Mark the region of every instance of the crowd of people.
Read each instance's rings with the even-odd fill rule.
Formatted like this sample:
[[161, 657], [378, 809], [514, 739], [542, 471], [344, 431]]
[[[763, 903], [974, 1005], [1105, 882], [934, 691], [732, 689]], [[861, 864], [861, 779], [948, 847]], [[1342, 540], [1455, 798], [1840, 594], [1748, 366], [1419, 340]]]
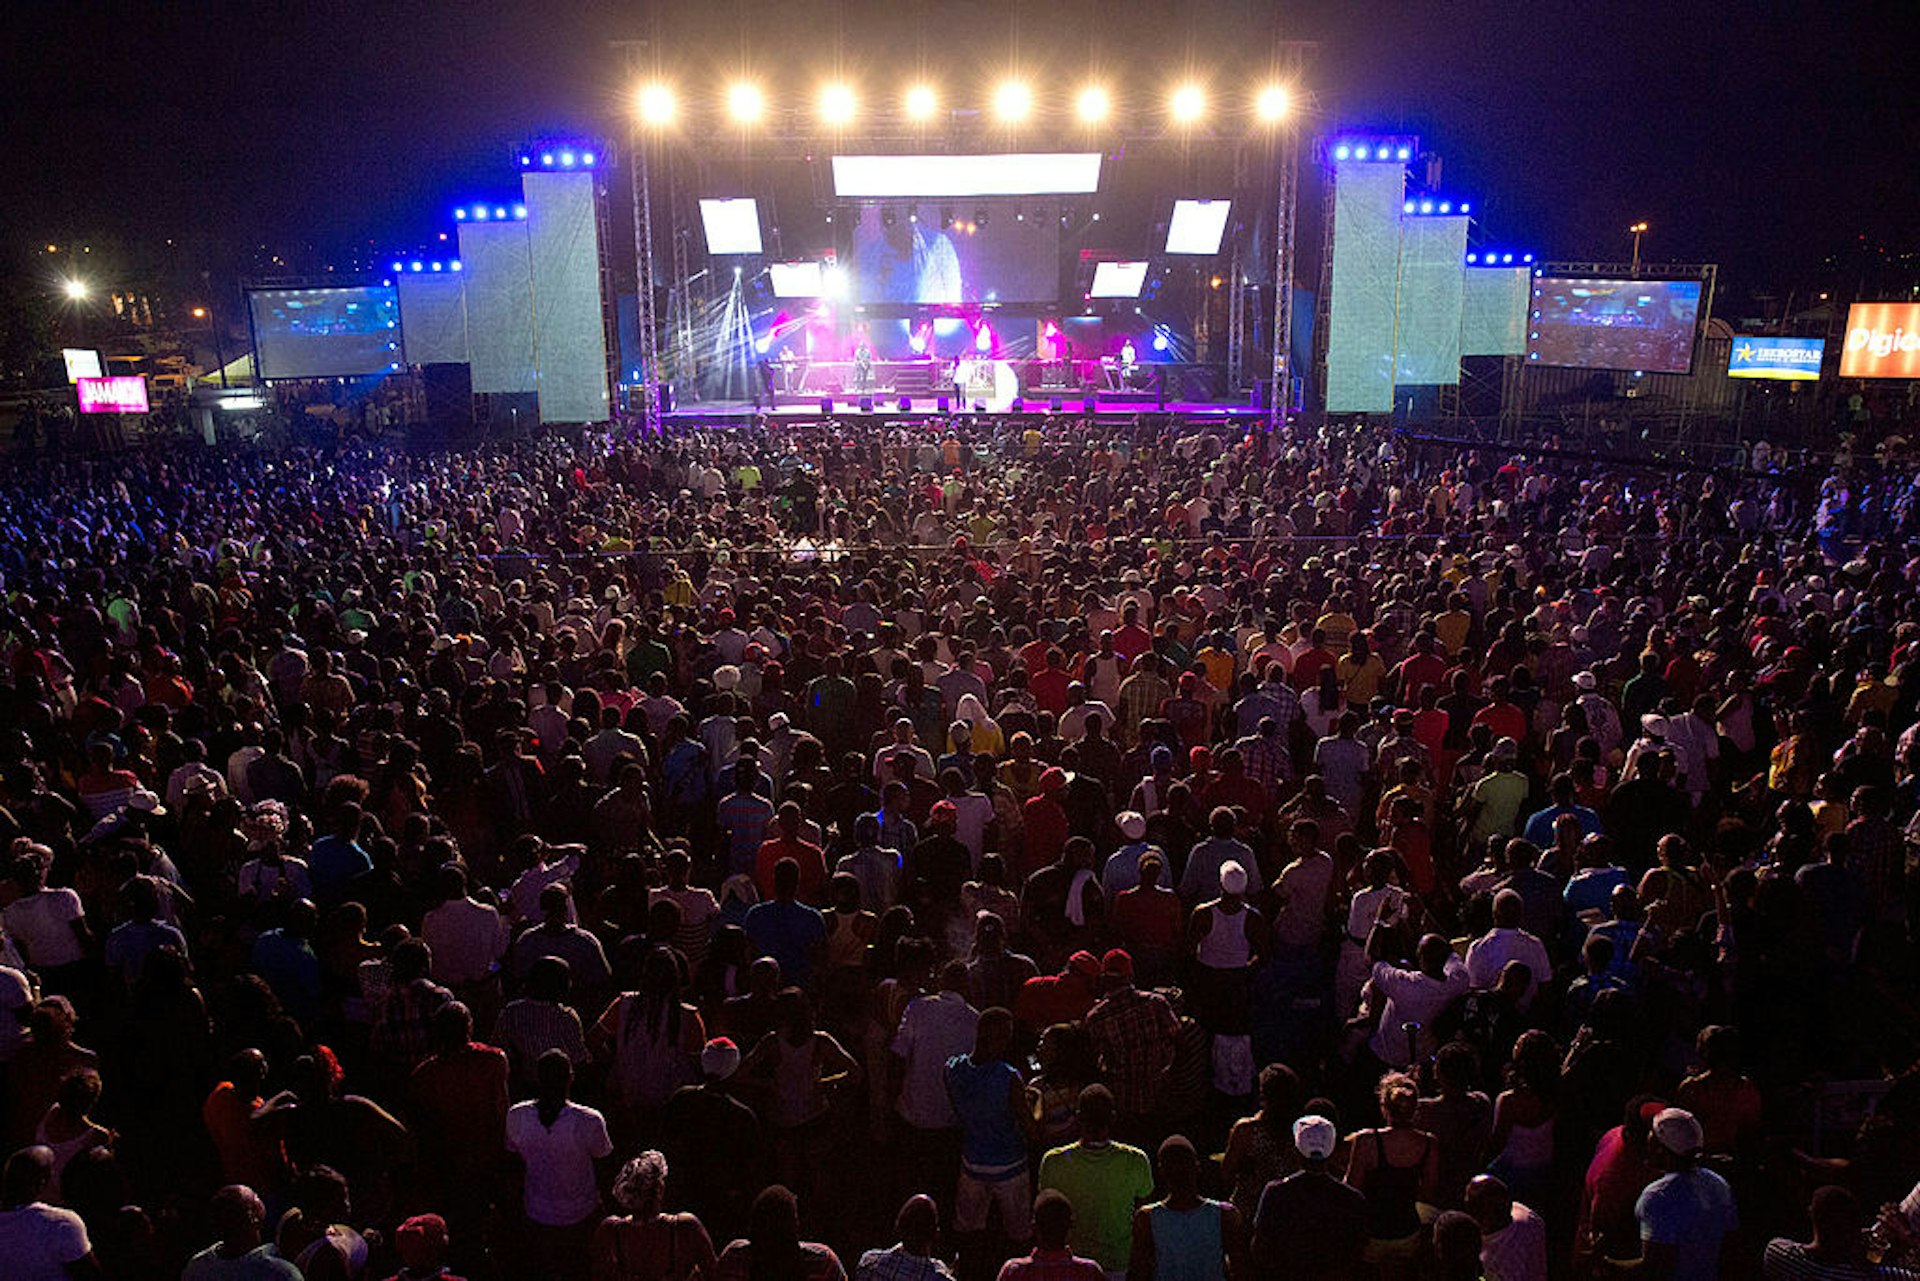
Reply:
[[1433, 451], [1372, 427], [1253, 432], [1151, 415], [1129, 422], [987, 418], [572, 434], [419, 457], [364, 443], [267, 455], [167, 445], [106, 458], [51, 457], [0, 475], [0, 1154], [0, 1276], [146, 1278], [1193, 1279], [1853, 1278], [1920, 1274], [1920, 1015], [1911, 996], [1920, 908], [1920, 564], [1906, 542], [1913, 473], [1861, 458], [1835, 470], [1653, 475], [1616, 463]]

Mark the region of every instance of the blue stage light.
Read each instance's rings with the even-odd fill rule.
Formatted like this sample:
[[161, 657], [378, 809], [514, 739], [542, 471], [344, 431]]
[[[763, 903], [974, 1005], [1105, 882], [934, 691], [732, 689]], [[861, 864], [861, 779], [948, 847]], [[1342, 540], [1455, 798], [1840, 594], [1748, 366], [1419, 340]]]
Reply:
[[1356, 148], [1354, 154], [1356, 159], [1363, 161], [1369, 159], [1370, 149], [1364, 145]]
[[1524, 254], [1522, 261], [1526, 264], [1531, 264], [1534, 260], [1534, 256], [1531, 254]]
[[1511, 264], [1513, 261], [1513, 255], [1509, 253], [1502, 256], [1502, 260], [1503, 264]]
[[540, 159], [542, 167], [551, 167], [554, 162], [554, 155], [550, 152], [543, 152]]
[[454, 272], [458, 272], [462, 271], [462, 262], [459, 260], [453, 260], [450, 264], [450, 270]]
[[454, 215], [457, 220], [465, 220], [467, 215], [465, 208], [456, 208]]
[[1416, 206], [1414, 201], [1408, 200], [1403, 205], [1403, 213], [1411, 214], [1415, 212]]
[[433, 261], [430, 265], [431, 272], [439, 272], [443, 270], [443, 263], [439, 261]]
[[399, 272], [403, 270], [403, 263], [399, 261], [396, 261], [391, 264], [391, 269], [395, 272]]
[[1152, 340], [1152, 347], [1155, 351], [1164, 352], [1168, 349], [1169, 344], [1167, 336], [1164, 332], [1156, 332]]
[[522, 167], [530, 167], [532, 162], [531, 156], [524, 154], [520, 156], [520, 163]]
[[565, 151], [560, 154], [560, 163], [562, 167], [573, 167], [576, 158], [574, 153], [570, 151]]
[[507, 209], [504, 207], [496, 207], [494, 214], [495, 218], [504, 220], [507, 216]]
[[1462, 202], [1459, 207], [1461, 214], [1469, 213], [1471, 208], [1470, 204], [1466, 202]]
[[1477, 262], [1478, 256], [1476, 253], [1469, 253], [1466, 258], [1466, 260], [1469, 264], [1473, 264]]
[[584, 152], [581, 158], [584, 166], [591, 167], [595, 164], [595, 155], [592, 151]]
[[1423, 214], [1431, 214], [1435, 208], [1432, 201], [1422, 201], [1420, 204], [1419, 212]]
[[523, 204], [517, 204], [513, 206], [513, 218], [524, 220], [527, 216], [527, 206]]
[[1440, 214], [1447, 214], [1451, 212], [1451, 206], [1450, 202], [1443, 202], [1438, 206]]
[[476, 205], [473, 212], [475, 220], [486, 220], [489, 215], [488, 209], [484, 206]]
[[1406, 161], [1410, 159], [1410, 149], [1406, 147], [1400, 147], [1396, 154], [1396, 158], [1401, 161]]
[[418, 260], [414, 260], [409, 265], [409, 270], [413, 272], [417, 273], [423, 270], [423, 266], [422, 262]]
[[1336, 160], [1347, 160], [1351, 154], [1351, 150], [1348, 146], [1342, 145], [1335, 148], [1334, 154]]

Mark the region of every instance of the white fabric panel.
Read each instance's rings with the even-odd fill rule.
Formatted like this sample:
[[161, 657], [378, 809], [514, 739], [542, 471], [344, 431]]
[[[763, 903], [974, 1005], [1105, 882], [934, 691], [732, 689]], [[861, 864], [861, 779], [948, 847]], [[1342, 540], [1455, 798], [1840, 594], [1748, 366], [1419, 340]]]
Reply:
[[471, 221], [461, 224], [458, 232], [465, 287], [468, 340], [474, 393], [522, 393], [536, 391], [532, 291], [528, 223], [521, 221], [476, 223]]
[[1403, 218], [1396, 337], [1396, 384], [1411, 386], [1457, 384], [1460, 378], [1461, 326], [1468, 219], [1464, 216], [1412, 216]]
[[523, 190], [528, 210], [534, 314], [535, 361], [540, 415], [543, 422], [601, 422], [610, 418], [610, 401], [593, 174], [536, 172], [523, 175]]
[[1529, 306], [1531, 267], [1469, 267], [1465, 269], [1461, 331], [1461, 352], [1463, 356], [1515, 356], [1524, 354], [1526, 343], [1526, 323]]
[[405, 274], [396, 277], [403, 347], [408, 363], [419, 365], [435, 363], [469, 363], [469, 356], [463, 270], [459, 273]]
[[1331, 413], [1390, 412], [1393, 406], [1394, 370], [1394, 332], [1404, 166], [1389, 163], [1342, 161], [1335, 164], [1334, 233], [1326, 376], [1326, 410]]

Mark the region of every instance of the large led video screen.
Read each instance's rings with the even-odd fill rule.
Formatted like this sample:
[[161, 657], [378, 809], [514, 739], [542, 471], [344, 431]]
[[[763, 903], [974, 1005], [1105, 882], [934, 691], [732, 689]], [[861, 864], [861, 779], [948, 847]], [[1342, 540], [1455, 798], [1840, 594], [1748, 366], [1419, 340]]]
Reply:
[[991, 303], [1051, 303], [1057, 298], [1059, 282], [1059, 230], [1052, 217], [1017, 217], [1013, 208], [994, 209], [984, 221], [973, 208], [949, 221], [937, 208], [922, 205], [917, 216], [898, 206], [872, 206], [861, 209], [854, 229], [852, 266], [856, 301], [869, 304], [957, 305]]
[[262, 380], [365, 376], [397, 369], [401, 362], [397, 293], [391, 286], [371, 286], [249, 291], [248, 299], [256, 348], [256, 364]]
[[1677, 374], [1690, 373], [1702, 288], [1700, 280], [1665, 280], [1540, 277], [1534, 280], [1526, 359], [1540, 365]]

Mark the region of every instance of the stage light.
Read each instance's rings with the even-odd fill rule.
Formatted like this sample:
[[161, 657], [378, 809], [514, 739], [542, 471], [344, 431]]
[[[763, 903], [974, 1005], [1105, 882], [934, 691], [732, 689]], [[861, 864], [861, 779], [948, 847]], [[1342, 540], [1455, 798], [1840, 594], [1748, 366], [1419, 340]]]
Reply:
[[1416, 203], [1410, 200], [1403, 203], [1403, 213], [1410, 214], [1414, 213], [1416, 209]]
[[1105, 89], [1097, 86], [1091, 86], [1082, 90], [1077, 99], [1075, 112], [1082, 123], [1093, 124], [1103, 121], [1108, 116], [1111, 104], [1109, 95]]
[[554, 162], [554, 157], [552, 153], [547, 152], [541, 154], [541, 163], [543, 167], [551, 167]]
[[583, 153], [581, 157], [582, 164], [586, 167], [592, 167], [595, 163], [595, 153], [589, 151]]
[[765, 107], [764, 97], [759, 87], [747, 82], [737, 82], [729, 88], [727, 98], [728, 113], [732, 120], [742, 125], [754, 123], [762, 117]]
[[464, 207], [455, 209], [454, 214], [457, 221], [462, 221], [466, 219], [466, 211]]
[[1429, 201], [1424, 201], [1420, 203], [1419, 210], [1420, 214], [1431, 214], [1434, 210], [1433, 202]]
[[1406, 147], [1400, 147], [1396, 153], [1396, 159], [1402, 161], [1406, 161], [1410, 159], [1411, 155], [1410, 149]]
[[1355, 149], [1354, 153], [1355, 159], [1364, 161], [1369, 159], [1370, 155], [1370, 148], [1365, 146], [1361, 146]]
[[1256, 115], [1260, 120], [1270, 123], [1279, 121], [1289, 114], [1291, 107], [1291, 94], [1285, 86], [1273, 85], [1265, 88], [1257, 96], [1255, 102]]
[[771, 336], [763, 336], [755, 341], [755, 348], [758, 354], [763, 355], [768, 354], [771, 348], [772, 342]]
[[475, 219], [483, 221], [488, 219], [489, 215], [488, 209], [484, 206], [475, 206], [473, 213]]
[[507, 209], [504, 207], [496, 207], [494, 211], [494, 218], [504, 220], [507, 216]]
[[423, 269], [423, 263], [417, 259], [409, 263], [409, 271], [417, 273]]
[[520, 163], [523, 168], [532, 166], [532, 156], [524, 154], [520, 156]]
[[1478, 259], [1477, 253], [1469, 253], [1466, 258], [1467, 263], [1471, 264], [1475, 264]]
[[1442, 202], [1438, 207], [1440, 214], [1449, 214], [1451, 211], [1451, 202]]
[[938, 105], [937, 96], [931, 87], [923, 84], [909, 88], [904, 99], [905, 114], [912, 120], [923, 121], [930, 119], [935, 113]]
[[984, 227], [988, 224], [989, 212], [986, 206], [981, 206], [976, 209], [974, 216], [969, 225], [969, 230], [973, 231], [979, 227]]
[[1534, 260], [1534, 256], [1531, 254], [1524, 254], [1522, 261], [1526, 264], [1531, 264]]
[[1336, 160], [1345, 160], [1349, 158], [1351, 154], [1351, 150], [1347, 145], [1342, 145], [1335, 148], [1334, 155]]
[[517, 204], [513, 206], [513, 218], [523, 220], [528, 216], [527, 206], [523, 204]]
[[978, 353], [988, 353], [992, 350], [993, 335], [989, 325], [983, 322], [975, 334], [974, 346]]
[[432, 272], [441, 272], [443, 269], [443, 262], [435, 260], [431, 262], [430, 267]]
[[559, 156], [559, 162], [561, 167], [570, 168], [575, 164], [576, 160], [575, 152], [570, 151], [562, 151]]
[[1151, 343], [1153, 350], [1160, 352], [1168, 351], [1169, 341], [1164, 331], [1156, 330]]
[[461, 261], [456, 259], [449, 264], [451, 272], [459, 272], [463, 269]]
[[909, 335], [908, 342], [910, 349], [916, 354], [924, 354], [927, 346], [927, 337], [924, 331], [917, 330]]
[[1205, 94], [1199, 85], [1187, 84], [1175, 89], [1170, 102], [1171, 113], [1175, 122], [1181, 124], [1192, 124], [1197, 122], [1205, 112]]
[[391, 269], [396, 273], [401, 272], [404, 268], [402, 261], [396, 261], [391, 264]]
[[852, 122], [856, 111], [856, 100], [852, 89], [844, 84], [830, 84], [822, 90], [820, 98], [820, 110], [823, 120], [830, 126], [844, 126]]
[[1464, 214], [1469, 213], [1471, 208], [1470, 203], [1466, 202], [1462, 202], [1459, 207], [1459, 211]]
[[201, 319], [207, 318], [207, 309], [203, 307], [196, 307], [191, 310], [192, 318]]
[[636, 104], [639, 116], [643, 123], [658, 127], [670, 124], [676, 116], [677, 104], [673, 92], [663, 84], [653, 83], [645, 86], [639, 91]]
[[827, 266], [822, 272], [821, 285], [823, 296], [831, 298], [842, 298], [848, 294], [850, 282], [846, 270], [838, 265]]
[[1502, 256], [1502, 264], [1511, 264], [1513, 261], [1513, 255], [1509, 253]]
[[941, 224], [943, 230], [950, 230], [954, 222], [954, 216], [950, 206], [943, 206], [941, 213]]
[[994, 111], [999, 120], [1004, 123], [1016, 123], [1026, 119], [1032, 109], [1032, 93], [1028, 85], [1019, 80], [1010, 80], [999, 85], [994, 94]]

